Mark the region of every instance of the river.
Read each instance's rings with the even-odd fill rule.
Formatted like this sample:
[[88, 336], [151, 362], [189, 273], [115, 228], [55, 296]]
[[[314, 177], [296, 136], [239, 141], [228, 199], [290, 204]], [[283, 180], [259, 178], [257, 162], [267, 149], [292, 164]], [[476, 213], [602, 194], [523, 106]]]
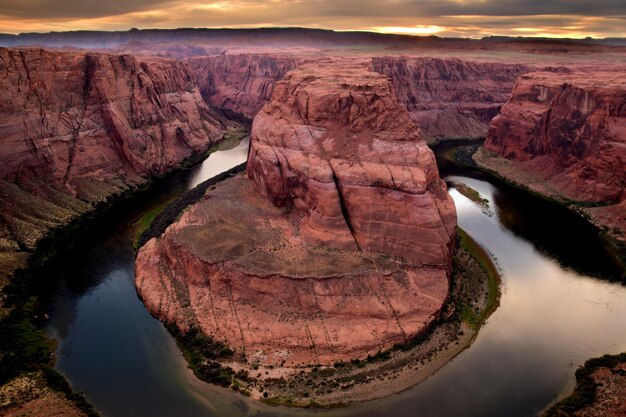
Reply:
[[[610, 275], [614, 270], [609, 256], [602, 250], [594, 230], [568, 211], [513, 189], [479, 173], [440, 161], [442, 174], [451, 185], [451, 193], [457, 205], [459, 224], [492, 255], [502, 273], [503, 293], [500, 306], [487, 322], [472, 345], [427, 381], [409, 390], [385, 399], [336, 410], [312, 410], [275, 408], [254, 402], [236, 393], [198, 381], [193, 377], [173, 339], [159, 321], [150, 316], [137, 296], [134, 286], [134, 251], [132, 245], [136, 222], [146, 211], [181, 194], [204, 180], [245, 161], [247, 154], [247, 142], [242, 142], [237, 148], [212, 154], [206, 161], [191, 170], [171, 176], [148, 192], [108, 215], [81, 234], [44, 278], [55, 283], [49, 303], [47, 332], [57, 340], [57, 369], [67, 377], [74, 389], [83, 392], [104, 417], [237, 416], [258, 415], [399, 416], [532, 416], [574, 387], [574, 370], [590, 357], [626, 351], [626, 287], [585, 275]], [[469, 185], [490, 201], [488, 210], [469, 200], [454, 189], [452, 184], [461, 182]]]

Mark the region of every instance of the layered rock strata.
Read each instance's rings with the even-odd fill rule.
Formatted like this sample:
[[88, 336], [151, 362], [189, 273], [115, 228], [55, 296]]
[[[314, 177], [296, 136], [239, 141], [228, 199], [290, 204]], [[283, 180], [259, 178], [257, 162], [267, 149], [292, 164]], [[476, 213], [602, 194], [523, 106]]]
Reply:
[[436, 319], [448, 294], [448, 276], [456, 217], [453, 203], [438, 173], [434, 158], [406, 111], [399, 105], [387, 78], [369, 70], [368, 62], [349, 63], [335, 60], [319, 65], [302, 65], [276, 85], [271, 102], [254, 118], [247, 179], [239, 175], [209, 190], [202, 201], [189, 208], [160, 238], [149, 241], [138, 253], [136, 268], [136, 288], [150, 311], [160, 319], [184, 330], [195, 327], [241, 352], [249, 364], [294, 366], [329, 363], [363, 357], [406, 341], [423, 331]]
[[[401, 257], [407, 261], [441, 265], [448, 263], [450, 239], [456, 223], [454, 206], [439, 175], [433, 154], [419, 135], [419, 130], [398, 102], [386, 78], [374, 72], [365, 70], [363, 64], [355, 63], [332, 64], [328, 73], [312, 64], [302, 66], [277, 86], [272, 100], [255, 118], [248, 164], [248, 174], [255, 182], [259, 191], [277, 206], [292, 204], [306, 214], [302, 227], [303, 238], [310, 244], [320, 244], [339, 249], [355, 249]], [[337, 73], [337, 67], [346, 73]]]
[[390, 78], [399, 101], [407, 108], [411, 117], [421, 129], [423, 137], [428, 140], [478, 138], [486, 136], [491, 119], [498, 114], [501, 107], [509, 98], [519, 76], [532, 70], [531, 66], [520, 64], [506, 64], [447, 58], [417, 57], [374, 57], [371, 62], [374, 70]]
[[[510, 97], [517, 78], [522, 74], [532, 71], [533, 67], [521, 64], [505, 64], [448, 58], [420, 57], [402, 57], [373, 57], [371, 66], [374, 70], [390, 78], [399, 102], [408, 110], [411, 117], [421, 129], [422, 137], [429, 141], [459, 138], [485, 138], [491, 120]], [[291, 52], [291, 54], [224, 54], [206, 57], [194, 57], [186, 61], [196, 78], [204, 99], [213, 106], [228, 109], [252, 119], [271, 98], [274, 87], [288, 72], [313, 58]]]
[[224, 109], [229, 109], [246, 117], [252, 119], [258, 112], [271, 98], [275, 83], [283, 78], [288, 73], [304, 60], [292, 55], [250, 54], [229, 55], [223, 54], [215, 56], [190, 58], [186, 61], [190, 69], [194, 74], [203, 97], [209, 104]]
[[223, 125], [203, 100], [185, 64], [174, 60], [76, 52], [53, 52], [36, 49], [0, 49], [0, 194], [0, 250], [2, 254], [2, 273], [10, 271], [51, 227], [58, 226], [93, 208], [93, 204], [176, 168], [185, 158], [202, 152], [222, 135]]
[[622, 71], [571, 71], [567, 73], [536, 72], [522, 76], [516, 86], [511, 99], [492, 123], [483, 149], [504, 158], [500, 161], [486, 153], [478, 154], [479, 162], [540, 192], [576, 204], [599, 207], [585, 209], [600, 223], [620, 229], [626, 235], [626, 144], [626, 74]]

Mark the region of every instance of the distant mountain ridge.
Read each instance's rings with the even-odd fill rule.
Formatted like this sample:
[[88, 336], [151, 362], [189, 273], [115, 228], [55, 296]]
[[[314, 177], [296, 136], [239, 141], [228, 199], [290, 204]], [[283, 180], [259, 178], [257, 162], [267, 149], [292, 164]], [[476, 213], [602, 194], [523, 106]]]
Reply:
[[410, 45], [427, 43], [438, 44], [444, 43], [487, 44], [512, 42], [601, 46], [626, 46], [626, 38], [617, 38], [595, 39], [591, 38], [579, 39], [528, 38], [520, 37], [493, 36], [480, 39], [460, 38], [446, 38], [434, 36], [417, 36], [358, 31], [339, 31], [293, 27], [238, 29], [222, 28], [132, 29], [125, 31], [93, 31], [35, 32], [14, 34], [0, 34], [0, 46], [10, 47], [17, 46], [71, 47], [88, 48], [115, 48], [131, 42], [170, 42], [183, 41], [206, 42], [221, 40], [261, 42], [285, 42], [289, 44], [297, 44], [310, 42], [321, 45], [342, 42], [357, 44], [387, 44]]

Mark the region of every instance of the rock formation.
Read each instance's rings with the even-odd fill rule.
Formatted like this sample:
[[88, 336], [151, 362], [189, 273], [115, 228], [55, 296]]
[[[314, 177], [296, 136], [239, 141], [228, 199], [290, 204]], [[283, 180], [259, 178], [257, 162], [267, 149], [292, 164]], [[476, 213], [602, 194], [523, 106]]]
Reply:
[[301, 66], [276, 85], [271, 102], [255, 117], [247, 173], [252, 180], [239, 176], [210, 189], [202, 200], [187, 210], [160, 238], [149, 241], [138, 253], [136, 268], [136, 286], [148, 309], [159, 318], [184, 330], [194, 327], [242, 352], [249, 362], [270, 365], [328, 364], [365, 356], [406, 341], [420, 333], [437, 317], [448, 293], [448, 275], [456, 218], [454, 206], [438, 173], [433, 154], [419, 136], [419, 132], [404, 109], [398, 104], [388, 79], [368, 69], [368, 61], [350, 63], [337, 60]]
[[303, 59], [287, 55], [252, 54], [230, 55], [224, 55], [192, 58], [186, 61], [190, 69], [195, 75], [201, 93], [206, 102], [216, 107], [231, 110], [251, 119], [271, 98], [275, 83], [283, 78], [287, 72], [295, 68]]
[[[498, 113], [502, 105], [509, 99], [517, 78], [522, 74], [533, 70], [530, 66], [518, 64], [503, 64], [465, 60], [423, 57], [373, 57], [372, 69], [390, 78], [398, 99], [421, 129], [423, 138], [428, 140], [485, 137], [490, 121]], [[252, 119], [271, 98], [275, 83], [283, 78], [287, 72], [312, 59], [293, 52], [289, 54], [256, 54], [222, 55], [190, 58], [186, 61], [196, 77], [203, 98], [213, 106], [232, 110]]]
[[626, 352], [616, 355], [606, 355], [588, 360], [576, 372], [576, 385], [572, 393], [553, 406], [543, 415], [550, 416], [593, 417], [597, 416], [618, 417], [626, 415]]
[[306, 213], [302, 231], [304, 239], [311, 244], [321, 244], [340, 249], [355, 249], [401, 257], [408, 261], [440, 265], [445, 264], [449, 258], [450, 236], [455, 228], [455, 213], [453, 205], [439, 176], [433, 154], [419, 136], [419, 130], [398, 103], [388, 81], [376, 73], [363, 70], [363, 64], [343, 64], [339, 68], [346, 70], [345, 79], [338, 77], [335, 67], [327, 74], [311, 65], [304, 65], [277, 86], [272, 101], [255, 118], [247, 172], [255, 181], [260, 192], [277, 206], [293, 204]]
[[511, 99], [492, 122], [484, 149], [510, 160], [507, 167], [484, 156], [482, 161], [494, 170], [507, 171], [516, 180], [538, 191], [561, 199], [606, 206], [588, 210], [604, 218], [600, 223], [612, 225], [626, 231], [625, 189], [626, 182], [626, 74], [622, 71], [599, 71], [587, 72], [573, 70], [561, 73], [537, 72], [522, 76], [516, 86]]
[[399, 101], [406, 107], [412, 118], [420, 127], [423, 137], [428, 140], [485, 137], [491, 120], [510, 97], [517, 78], [521, 75], [532, 70], [531, 66], [519, 64], [505, 64], [448, 58], [414, 57], [375, 57], [372, 61], [373, 70], [390, 77]]
[[36, 49], [0, 49], [0, 194], [0, 244], [2, 272], [8, 271], [15, 263], [24, 259], [24, 251], [33, 249], [37, 241], [52, 227], [66, 223], [76, 216], [93, 208], [93, 204], [176, 168], [185, 158], [202, 152], [213, 142], [221, 137], [222, 125], [202, 99], [191, 74], [183, 63], [173, 60], [78, 52], [53, 52]]

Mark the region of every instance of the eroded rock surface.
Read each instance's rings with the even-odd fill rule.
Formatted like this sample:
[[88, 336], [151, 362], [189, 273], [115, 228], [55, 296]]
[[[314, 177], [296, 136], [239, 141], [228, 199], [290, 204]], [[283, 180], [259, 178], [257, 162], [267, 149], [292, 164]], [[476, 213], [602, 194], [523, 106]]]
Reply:
[[[398, 56], [394, 57], [373, 57], [371, 65], [374, 70], [389, 77], [399, 101], [408, 111], [414, 121], [421, 129], [421, 136], [430, 141], [444, 139], [485, 137], [491, 120], [510, 97], [517, 78], [522, 74], [532, 71], [532, 66], [520, 64], [505, 64], [448, 58]], [[302, 54], [267, 53], [263, 54], [223, 54], [214, 56], [190, 58], [186, 61], [197, 80], [203, 97], [210, 105], [231, 110], [252, 119], [270, 99], [276, 82], [280, 81], [288, 72], [305, 63], [320, 59]]]
[[32, 373], [17, 377], [0, 387], [0, 414], [4, 417], [48, 417], [55, 416], [78, 417], [85, 417], [88, 415], [79, 409], [74, 402], [67, 398], [65, 394], [53, 390], [47, 386], [40, 374]]
[[272, 101], [258, 114], [254, 121], [248, 167], [248, 175], [254, 179], [260, 192], [278, 206], [293, 204], [306, 214], [302, 231], [304, 239], [311, 244], [321, 244], [340, 249], [355, 249], [401, 257], [411, 262], [445, 265], [449, 259], [449, 248], [456, 221], [454, 206], [439, 175], [433, 154], [419, 135], [419, 130], [398, 102], [386, 78], [365, 68], [363, 63], [328, 63], [331, 68], [327, 73], [320, 64], [304, 65], [277, 85]]
[[390, 77], [399, 101], [407, 108], [411, 117], [420, 128], [425, 139], [430, 140], [486, 137], [491, 119], [497, 115], [502, 105], [511, 97], [511, 93], [519, 76], [532, 70], [532, 66], [520, 64], [507, 64], [447, 58], [415, 57], [377, 57], [372, 60], [373, 70]]
[[591, 378], [597, 386], [594, 401], [589, 405], [577, 411], [573, 415], [576, 417], [592, 417], [596, 416], [617, 417], [626, 415], [626, 362], [622, 362], [612, 367], [601, 367], [597, 369], [592, 373]]
[[537, 72], [521, 76], [511, 99], [493, 120], [484, 149], [510, 160], [510, 168], [483, 155], [481, 162], [491, 168], [504, 173], [540, 192], [567, 200], [604, 206], [588, 209], [598, 221], [626, 231], [626, 212], [624, 208], [626, 180], [626, 73], [618, 70], [585, 72], [572, 70], [566, 73]]
[[0, 249], [3, 253], [2, 269], [10, 270], [15, 262], [23, 260], [23, 251], [33, 249], [37, 241], [52, 227], [66, 223], [78, 215], [91, 209], [93, 204], [171, 170], [178, 166], [185, 158], [201, 152], [222, 136], [223, 126], [203, 100], [185, 64], [174, 60], [151, 58], [142, 59], [124, 55], [95, 54], [80, 52], [54, 52], [37, 49], [0, 49], [0, 211]]
[[387, 78], [369, 70], [368, 62], [327, 61], [322, 65], [302, 65], [276, 85], [272, 100], [254, 119], [247, 179], [240, 175], [209, 190], [204, 199], [187, 210], [160, 238], [149, 241], [138, 253], [136, 268], [136, 288], [150, 311], [162, 320], [185, 330], [192, 326], [242, 352], [250, 363], [269, 365], [331, 364], [337, 361], [360, 358], [406, 341], [423, 331], [437, 317], [448, 294], [448, 276], [456, 218], [454, 206], [438, 173], [432, 153], [419, 137], [419, 131], [396, 99]]
[[186, 61], [195, 76], [203, 98], [210, 104], [217, 107], [231, 110], [251, 119], [255, 116], [258, 112], [271, 98], [275, 83], [283, 78], [288, 73], [304, 60], [293, 55], [267, 54], [249, 54], [229, 55], [223, 54], [216, 56], [192, 58]]

